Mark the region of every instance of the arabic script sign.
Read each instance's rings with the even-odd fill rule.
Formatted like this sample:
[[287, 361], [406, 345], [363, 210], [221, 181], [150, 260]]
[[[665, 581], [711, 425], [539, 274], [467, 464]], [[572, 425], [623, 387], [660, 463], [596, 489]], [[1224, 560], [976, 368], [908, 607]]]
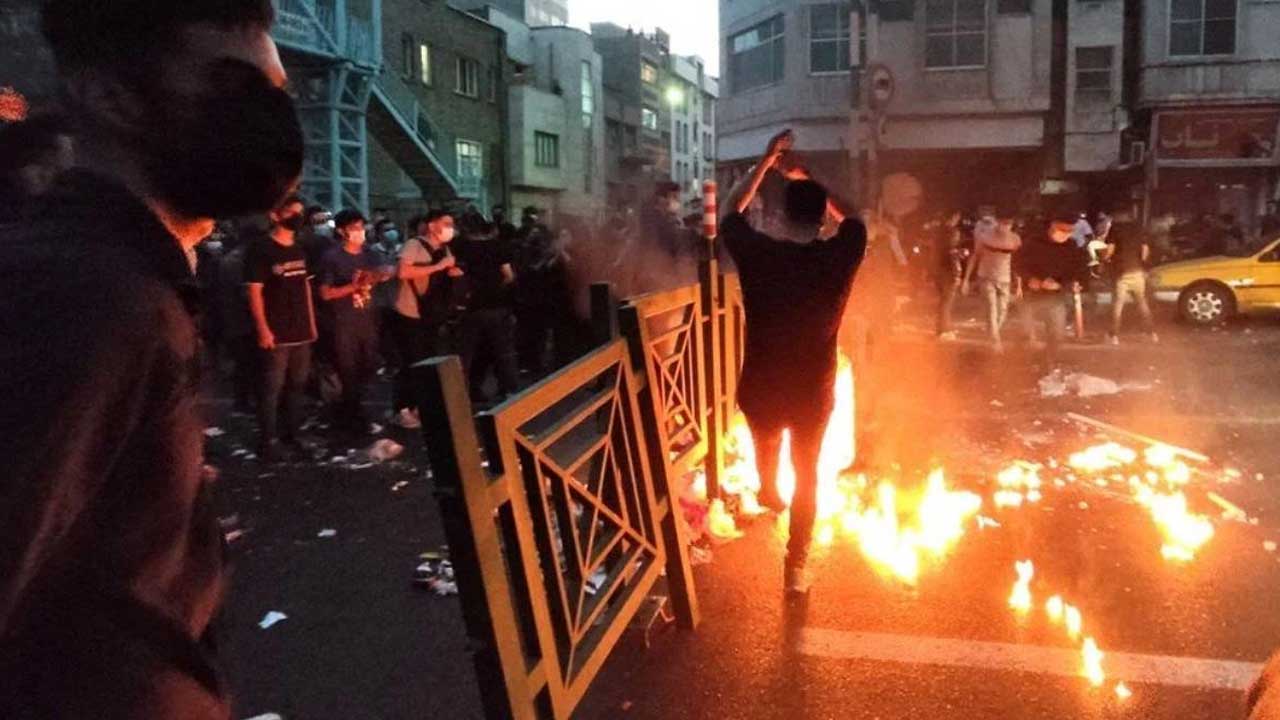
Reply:
[[1210, 160], [1243, 161], [1255, 164], [1276, 159], [1277, 132], [1280, 127], [1280, 108], [1262, 108], [1258, 109], [1230, 109], [1163, 111], [1158, 114], [1155, 143], [1156, 157], [1161, 160]]

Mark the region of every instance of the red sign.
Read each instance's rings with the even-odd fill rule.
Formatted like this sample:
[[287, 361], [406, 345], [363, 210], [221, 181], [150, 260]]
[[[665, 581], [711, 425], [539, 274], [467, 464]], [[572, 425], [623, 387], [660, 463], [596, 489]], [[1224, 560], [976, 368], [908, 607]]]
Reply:
[[1280, 108], [1181, 110], [1159, 112], [1156, 121], [1155, 153], [1158, 160], [1204, 160], [1245, 161], [1249, 164], [1261, 164], [1276, 160], [1277, 133], [1280, 128]]

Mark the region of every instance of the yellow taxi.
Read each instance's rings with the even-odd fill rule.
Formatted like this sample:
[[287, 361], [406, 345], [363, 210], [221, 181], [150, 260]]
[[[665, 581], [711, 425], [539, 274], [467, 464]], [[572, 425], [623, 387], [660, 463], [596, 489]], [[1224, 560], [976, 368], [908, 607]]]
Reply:
[[1189, 322], [1200, 325], [1216, 324], [1236, 314], [1256, 314], [1280, 310], [1280, 238], [1272, 238], [1266, 243], [1235, 255], [1209, 257], [1170, 263], [1156, 267], [1150, 273], [1149, 284], [1153, 289], [1153, 297], [1158, 301], [1177, 304], [1180, 315]]

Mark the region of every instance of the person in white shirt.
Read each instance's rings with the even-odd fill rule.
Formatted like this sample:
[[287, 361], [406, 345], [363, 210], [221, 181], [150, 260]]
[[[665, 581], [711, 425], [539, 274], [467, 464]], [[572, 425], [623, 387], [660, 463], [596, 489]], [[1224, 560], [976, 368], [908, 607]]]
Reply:
[[1012, 257], [1022, 246], [1021, 237], [1014, 231], [1012, 213], [1001, 213], [998, 221], [994, 210], [987, 209], [974, 228], [975, 250], [968, 263], [962, 288], [967, 295], [971, 287], [971, 280], [976, 270], [979, 286], [986, 298], [988, 313], [988, 333], [996, 352], [1002, 351], [1001, 331], [1006, 320], [1013, 291]]

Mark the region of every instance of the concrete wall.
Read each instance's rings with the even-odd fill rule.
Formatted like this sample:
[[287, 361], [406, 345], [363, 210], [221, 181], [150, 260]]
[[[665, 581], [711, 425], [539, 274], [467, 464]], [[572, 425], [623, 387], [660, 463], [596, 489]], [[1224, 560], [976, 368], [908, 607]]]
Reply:
[[[1066, 77], [1065, 168], [1067, 172], [1087, 172], [1105, 170], [1120, 164], [1121, 141], [1120, 134], [1128, 118], [1128, 113], [1122, 109], [1125, 48], [1124, 5], [1123, 0], [1108, 0], [1094, 3], [1069, 2], [1067, 69]], [[1097, 101], [1078, 102], [1076, 94], [1077, 73], [1076, 47], [1112, 47], [1111, 96], [1107, 102]]]
[[[513, 187], [524, 189], [531, 187], [563, 192], [568, 186], [566, 177], [572, 177], [566, 151], [566, 104], [562, 97], [529, 85], [516, 85], [509, 89], [511, 124], [509, 163]], [[559, 138], [559, 167], [552, 168], [536, 165], [535, 136], [538, 132], [553, 134]]]
[[1229, 56], [1199, 57], [1171, 57], [1168, 52], [1169, 32], [1168, 2], [1143, 2], [1142, 43], [1142, 64], [1140, 104], [1148, 106], [1184, 102], [1199, 104], [1248, 100], [1280, 100], [1280, 4], [1255, 0], [1238, 0], [1236, 52]]
[[[409, 33], [416, 43], [425, 42], [431, 46], [433, 72], [432, 85], [424, 85], [416, 77], [408, 83], [449, 146], [440, 150], [450, 170], [454, 170], [454, 143], [460, 139], [479, 143], [484, 147], [485, 196], [483, 204], [489, 205], [502, 202], [506, 191], [506, 150], [504, 144], [506, 132], [502, 108], [511, 71], [506, 59], [504, 34], [501, 29], [484, 20], [438, 2], [424, 3], [419, 0], [383, 0], [383, 33], [384, 73], [401, 76], [403, 69], [401, 54], [402, 34]], [[370, 194], [384, 197], [402, 192], [403, 171], [387, 153], [370, 152]], [[473, 98], [455, 93], [456, 62], [458, 57], [470, 58], [480, 64], [479, 97]], [[494, 66], [499, 69], [497, 94], [490, 100], [491, 70]], [[441, 203], [441, 198], [423, 198], [423, 203], [428, 205]]]

